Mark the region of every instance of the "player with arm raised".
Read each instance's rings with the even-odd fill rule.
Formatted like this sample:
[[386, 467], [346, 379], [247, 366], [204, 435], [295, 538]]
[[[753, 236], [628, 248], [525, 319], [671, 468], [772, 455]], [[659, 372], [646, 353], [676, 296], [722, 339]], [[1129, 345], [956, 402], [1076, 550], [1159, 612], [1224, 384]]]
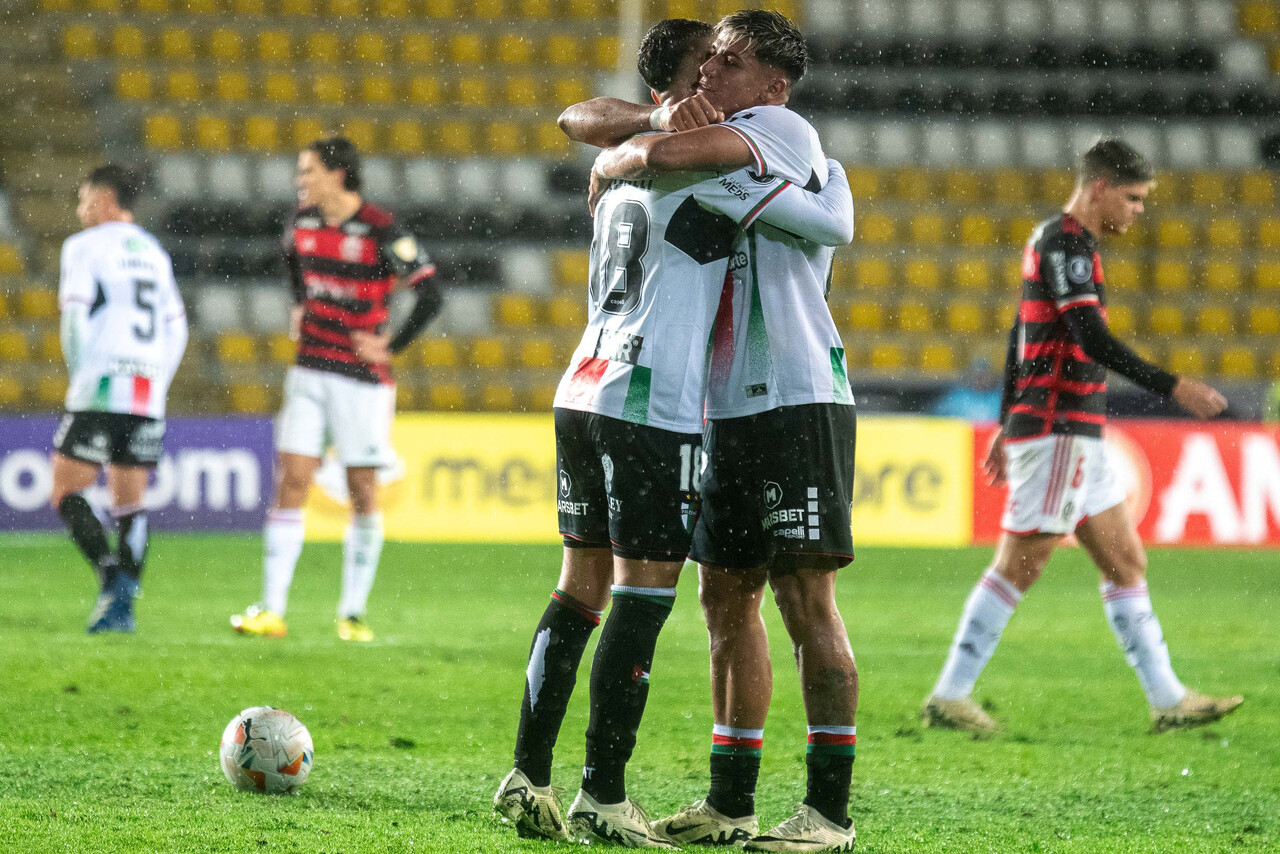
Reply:
[[[330, 444], [346, 469], [353, 516], [344, 538], [342, 590], [338, 606], [338, 636], [344, 640], [366, 642], [374, 639], [364, 615], [383, 543], [383, 524], [378, 504], [377, 471], [395, 460], [390, 438], [396, 392], [389, 370], [390, 356], [406, 348], [440, 310], [443, 296], [434, 280], [435, 268], [415, 238], [396, 223], [390, 214], [362, 199], [359, 156], [350, 140], [334, 137], [314, 142], [299, 154], [297, 178], [299, 206], [285, 232], [283, 246], [295, 300], [291, 326], [299, 341], [297, 361], [286, 374], [283, 405], [276, 422], [278, 468], [275, 493], [264, 530], [264, 581], [262, 602], [231, 618], [232, 627], [241, 634], [268, 637], [285, 636], [287, 595], [304, 540], [303, 507], [316, 470]], [[393, 335], [387, 328], [389, 295], [398, 284], [414, 289], [416, 301], [408, 317]]]
[[[134, 223], [132, 211], [140, 183], [133, 171], [111, 164], [95, 168], [80, 186], [76, 214], [85, 229], [67, 239], [62, 248], [59, 299], [61, 311], [61, 342], [69, 376], [65, 415], [54, 439], [51, 503], [68, 527], [73, 541], [98, 572], [101, 590], [87, 631], [133, 632], [136, 626], [132, 607], [147, 554], [148, 530], [144, 497], [149, 471], [158, 464], [162, 451], [167, 390], [181, 360], [188, 338], [184, 307], [174, 279], [169, 257], [152, 235]], [[106, 533], [83, 494], [104, 467], [118, 531], [118, 548], [111, 550]]]
[[995, 485], [1008, 482], [1008, 495], [994, 560], [967, 600], [948, 658], [921, 715], [925, 724], [990, 734], [998, 724], [970, 697], [976, 680], [992, 655], [1018, 602], [1041, 574], [1053, 551], [1073, 531], [1101, 573], [1105, 616], [1146, 694], [1155, 731], [1215, 721], [1241, 704], [1242, 697], [1210, 698], [1185, 688], [1175, 674], [1147, 589], [1145, 552], [1124, 502], [1125, 495], [1102, 452], [1107, 370], [1115, 370], [1151, 392], [1170, 397], [1197, 418], [1214, 418], [1227, 404], [1219, 392], [1191, 378], [1174, 376], [1147, 362], [1112, 336], [1106, 324], [1105, 291], [1098, 241], [1104, 235], [1125, 233], [1140, 212], [1155, 180], [1151, 167], [1138, 152], [1121, 140], [1105, 138], [1081, 157], [1075, 190], [1063, 213], [1038, 225], [1024, 249], [1022, 296], [1018, 318], [1011, 334], [1000, 425], [984, 467]]
[[[514, 767], [495, 795], [495, 811], [523, 834], [564, 839], [565, 829], [550, 783], [552, 752], [587, 641], [612, 595], [614, 606], [604, 627], [592, 669], [591, 719], [582, 789], [568, 814], [575, 838], [620, 841], [633, 846], [673, 847], [663, 835], [651, 833], [646, 816], [626, 795], [624, 773], [642, 716], [657, 637], [671, 608], [697, 510], [701, 433], [710, 333], [726, 279], [734, 233], [756, 217], [819, 239], [848, 242], [853, 210], [838, 163], [831, 195], [843, 187], [844, 201], [787, 189], [786, 182], [702, 173], [609, 184], [596, 207], [587, 329], [558, 390], [555, 408], [560, 520], [566, 548], [559, 583], [537, 629], [531, 648]], [[640, 46], [640, 68], [660, 102], [691, 92], [710, 43], [710, 27], [699, 22], [672, 20], [655, 25]]]

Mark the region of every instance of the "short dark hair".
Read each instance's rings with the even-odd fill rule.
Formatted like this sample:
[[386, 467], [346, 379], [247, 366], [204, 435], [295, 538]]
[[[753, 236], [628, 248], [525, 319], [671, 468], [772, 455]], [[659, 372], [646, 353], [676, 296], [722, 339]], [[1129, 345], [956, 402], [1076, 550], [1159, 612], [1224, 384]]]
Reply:
[[804, 37], [791, 21], [779, 12], [753, 9], [734, 12], [721, 19], [714, 28], [718, 36], [730, 35], [734, 37], [746, 39], [753, 48], [757, 60], [781, 70], [793, 85], [803, 78], [808, 66], [808, 53]]
[[1082, 186], [1101, 178], [1114, 186], [1153, 181], [1156, 174], [1150, 162], [1132, 146], [1118, 138], [1102, 138], [1081, 155], [1078, 167], [1078, 178]]
[[674, 77], [695, 41], [700, 38], [709, 39], [713, 31], [709, 24], [696, 20], [674, 18], [662, 20], [649, 29], [639, 47], [637, 64], [638, 70], [646, 85], [654, 91], [661, 92], [671, 87]]
[[132, 211], [142, 187], [141, 175], [134, 169], [121, 165], [108, 163], [99, 166], [90, 171], [84, 182], [92, 186], [111, 189], [114, 193], [118, 206], [123, 210]]
[[351, 191], [359, 191], [362, 187], [362, 181], [359, 154], [353, 142], [341, 135], [335, 135], [314, 141], [306, 148], [316, 154], [326, 169], [330, 170], [343, 169], [345, 173], [344, 178], [344, 188]]

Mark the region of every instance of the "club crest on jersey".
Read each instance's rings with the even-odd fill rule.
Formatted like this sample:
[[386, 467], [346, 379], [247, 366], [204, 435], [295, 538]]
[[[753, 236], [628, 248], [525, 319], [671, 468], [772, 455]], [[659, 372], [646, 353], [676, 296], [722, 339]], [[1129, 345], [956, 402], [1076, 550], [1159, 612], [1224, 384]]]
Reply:
[[765, 505], [768, 509], [776, 508], [782, 499], [782, 491], [780, 486], [771, 481], [765, 484], [763, 492], [763, 498]]
[[344, 261], [357, 262], [361, 259], [363, 244], [363, 239], [353, 235], [347, 235], [342, 241], [340, 247], [340, 253]]
[[768, 184], [773, 181], [773, 177], [768, 175], [758, 174], [753, 170], [749, 169], [747, 171], [748, 177], [753, 181], [760, 184]]
[[1083, 284], [1089, 281], [1092, 276], [1093, 268], [1091, 259], [1081, 256], [1074, 256], [1067, 262], [1067, 278], [1073, 283], [1079, 285]]

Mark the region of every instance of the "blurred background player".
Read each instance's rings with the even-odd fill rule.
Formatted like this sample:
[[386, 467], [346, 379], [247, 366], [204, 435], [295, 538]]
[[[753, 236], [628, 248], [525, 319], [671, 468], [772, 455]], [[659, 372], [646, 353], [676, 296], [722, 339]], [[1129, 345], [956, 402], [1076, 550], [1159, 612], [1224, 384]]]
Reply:
[[[66, 523], [73, 541], [98, 573], [101, 589], [87, 631], [133, 632], [136, 627], [132, 607], [146, 558], [149, 535], [144, 497], [149, 472], [161, 459], [167, 391], [183, 355], [188, 335], [185, 314], [168, 255], [150, 233], [133, 223], [133, 208], [139, 192], [139, 179], [131, 170], [108, 163], [93, 170], [80, 186], [76, 215], [85, 229], [67, 239], [62, 247], [60, 284], [61, 342], [69, 377], [65, 414], [54, 438], [51, 503]], [[104, 467], [118, 534], [117, 549], [111, 550], [106, 532], [83, 494]]]
[[1008, 483], [1008, 496], [994, 560], [967, 600], [948, 658], [923, 712], [923, 723], [989, 734], [998, 726], [970, 695], [1018, 602], [1037, 579], [1063, 536], [1074, 532], [1102, 574], [1101, 590], [1106, 618], [1146, 694], [1156, 731], [1214, 721], [1241, 705], [1242, 697], [1210, 698], [1185, 688], [1177, 677], [1146, 587], [1146, 555], [1125, 504], [1125, 492], [1106, 461], [1102, 437], [1105, 422], [1107, 369], [1114, 370], [1152, 392], [1171, 398], [1196, 418], [1209, 419], [1223, 412], [1228, 402], [1218, 391], [1194, 379], [1173, 375], [1149, 363], [1113, 337], [1107, 327], [1103, 270], [1097, 244], [1102, 236], [1124, 234], [1141, 212], [1155, 181], [1152, 167], [1134, 148], [1119, 139], [1103, 139], [1081, 157], [1075, 189], [1063, 212], [1036, 227], [1024, 250], [1021, 308], [1010, 337], [1000, 429], [984, 465], [993, 484]]
[[[353, 144], [341, 136], [315, 141], [299, 154], [296, 179], [299, 206], [285, 232], [284, 249], [295, 301], [290, 330], [298, 341], [297, 363], [286, 373], [283, 405], [276, 421], [278, 468], [275, 493], [264, 531], [264, 581], [262, 601], [230, 619], [235, 631], [246, 634], [273, 637], [285, 636], [287, 596], [304, 540], [303, 507], [317, 468], [331, 446], [345, 469], [353, 516], [345, 535], [341, 595], [338, 607], [338, 636], [344, 640], [369, 641], [374, 637], [364, 617], [383, 543], [383, 523], [378, 504], [377, 472], [395, 460], [389, 437], [395, 406], [395, 388], [389, 370], [390, 355], [403, 351], [440, 311], [443, 298], [433, 278], [436, 270], [414, 237], [396, 224], [391, 214], [363, 200], [359, 156]], [[417, 298], [407, 318], [394, 335], [387, 331], [389, 295], [398, 284], [412, 288]]]

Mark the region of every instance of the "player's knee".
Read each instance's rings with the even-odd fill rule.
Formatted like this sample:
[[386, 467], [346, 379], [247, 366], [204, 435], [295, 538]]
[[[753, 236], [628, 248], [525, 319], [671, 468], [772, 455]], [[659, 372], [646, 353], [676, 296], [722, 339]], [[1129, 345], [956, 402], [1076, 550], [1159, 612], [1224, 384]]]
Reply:
[[802, 573], [777, 580], [772, 585], [775, 601], [781, 613], [784, 623], [794, 638], [800, 629], [815, 629], [839, 620], [838, 609], [835, 602], [833, 588], [820, 577], [806, 578]]

